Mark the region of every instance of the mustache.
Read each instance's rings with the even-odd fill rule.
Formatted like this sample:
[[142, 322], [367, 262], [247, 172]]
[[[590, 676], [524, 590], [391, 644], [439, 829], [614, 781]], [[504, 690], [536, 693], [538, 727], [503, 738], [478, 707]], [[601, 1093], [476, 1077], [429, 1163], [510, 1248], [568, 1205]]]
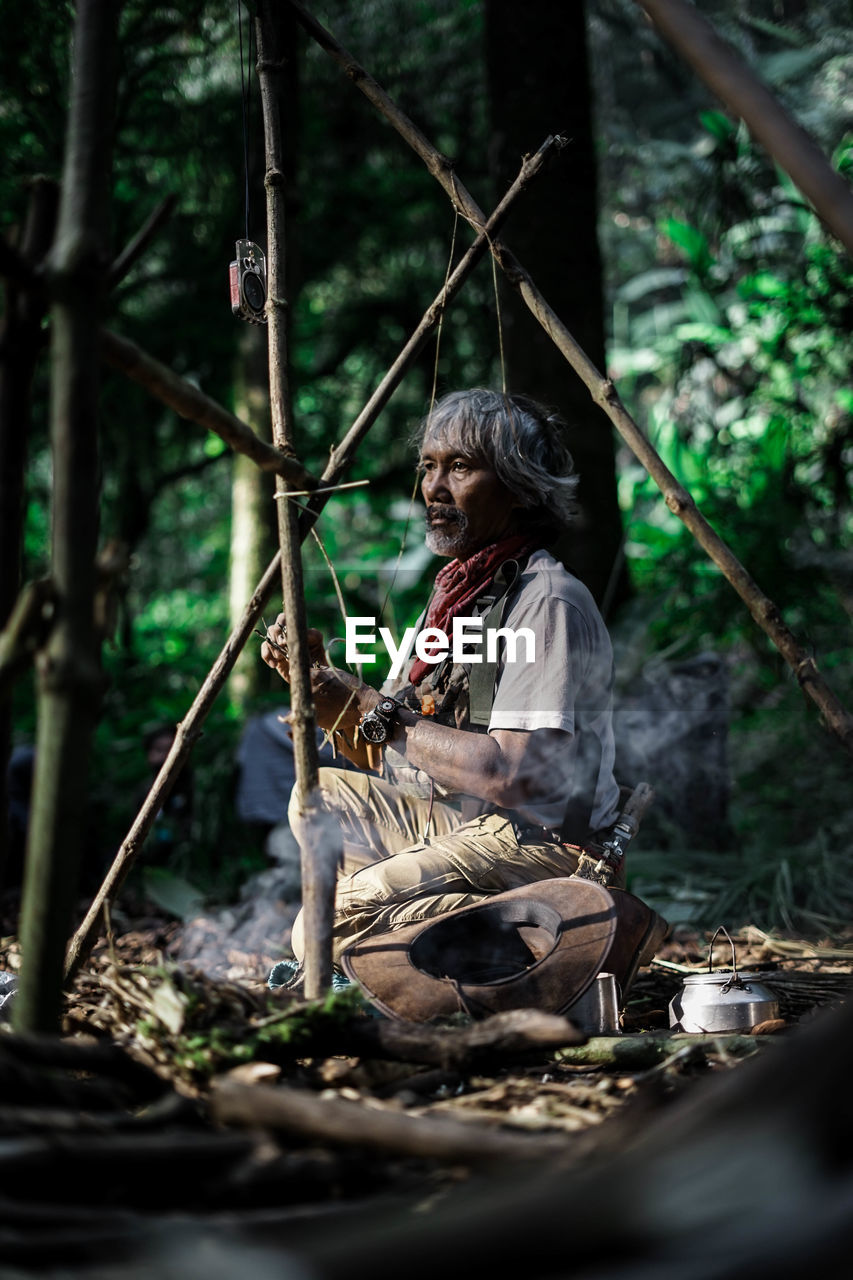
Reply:
[[427, 507], [426, 514], [426, 520], [428, 527], [435, 519], [440, 519], [450, 523], [456, 523], [463, 527], [467, 522], [467, 518], [464, 513], [451, 504], [432, 504]]

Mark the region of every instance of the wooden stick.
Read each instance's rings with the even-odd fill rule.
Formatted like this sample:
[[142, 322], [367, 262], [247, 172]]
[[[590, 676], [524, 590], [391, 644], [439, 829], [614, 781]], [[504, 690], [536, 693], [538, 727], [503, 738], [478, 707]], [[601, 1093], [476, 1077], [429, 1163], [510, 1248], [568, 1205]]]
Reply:
[[[779, 609], [764, 593], [698, 509], [691, 496], [670, 471], [624, 407], [611, 380], [604, 378], [550, 306], [519, 261], [500, 240], [491, 242], [491, 251], [506, 277], [579, 377], [661, 490], [668, 506], [682, 521], [743, 600], [756, 622], [780, 651], [802, 687], [820, 709], [827, 724], [847, 750], [853, 753], [853, 717], [831, 690], [812, 657], [783, 622]], [[456, 206], [473, 225], [482, 225], [483, 213], [457, 177], [448, 159], [440, 154], [377, 83], [298, 0], [289, 0], [300, 22], [416, 152]]]
[[[298, 508], [290, 501], [276, 503], [281, 560], [282, 597], [288, 637], [290, 694], [296, 780], [295, 799], [299, 820], [295, 828], [301, 851], [302, 910], [305, 923], [304, 988], [307, 999], [318, 998], [331, 986], [333, 909], [336, 874], [342, 854], [339, 828], [324, 821], [318, 783], [317, 725], [312, 692]], [[294, 424], [289, 378], [287, 279], [285, 270], [286, 226], [285, 216], [286, 176], [284, 146], [284, 85], [291, 52], [287, 47], [286, 30], [291, 15], [272, 0], [259, 0], [255, 25], [260, 90], [264, 124], [267, 221], [268, 291], [266, 312], [268, 324], [270, 391], [274, 443], [283, 451], [294, 452]], [[288, 487], [279, 476], [276, 493], [283, 495]]]
[[101, 350], [103, 359], [180, 415], [215, 433], [236, 451], [250, 458], [263, 470], [281, 475], [293, 486], [314, 490], [317, 482], [290, 450], [274, 448], [258, 437], [250, 427], [211, 398], [129, 340], [105, 329], [101, 333]]
[[[517, 1009], [494, 1015], [468, 1026], [445, 1028], [379, 1019], [355, 1019], [335, 1029], [334, 1052], [368, 1058], [375, 1057], [429, 1065], [449, 1069], [463, 1069], [487, 1060], [505, 1060], [537, 1054], [546, 1056], [556, 1049], [583, 1044], [587, 1037], [564, 1017], [530, 1009]], [[310, 1056], [317, 1056], [317, 1050], [312, 1046]]]
[[176, 195], [172, 192], [156, 206], [147, 220], [114, 261], [109, 271], [108, 282], [112, 288], [123, 279], [139, 259], [160, 228], [169, 218], [176, 202]]
[[664, 1035], [645, 1034], [592, 1037], [585, 1044], [559, 1049], [555, 1055], [560, 1062], [570, 1065], [612, 1067], [627, 1070], [644, 1070], [661, 1062], [688, 1047], [700, 1048], [709, 1052], [723, 1052], [733, 1056], [745, 1056], [756, 1051], [774, 1037], [746, 1034], [703, 1034], [672, 1033]]
[[834, 170], [813, 138], [786, 110], [778, 99], [729, 43], [720, 37], [711, 24], [695, 6], [682, 0], [637, 0], [659, 31], [732, 113], [740, 117], [752, 133], [812, 204], [818, 216], [853, 256], [853, 192], [847, 182]]
[[55, 617], [56, 593], [51, 579], [43, 579], [25, 585], [21, 592], [4, 629], [0, 634], [0, 702], [6, 702], [18, 674], [32, 663], [36, 653], [46, 642]]
[[567, 1152], [566, 1140], [548, 1135], [528, 1136], [484, 1130], [469, 1123], [410, 1115], [390, 1108], [368, 1107], [343, 1099], [320, 1097], [306, 1090], [284, 1086], [242, 1085], [226, 1080], [215, 1084], [210, 1100], [211, 1116], [218, 1124], [279, 1130], [338, 1146], [355, 1146], [421, 1158], [468, 1164], [487, 1165], [497, 1161], [537, 1161]]

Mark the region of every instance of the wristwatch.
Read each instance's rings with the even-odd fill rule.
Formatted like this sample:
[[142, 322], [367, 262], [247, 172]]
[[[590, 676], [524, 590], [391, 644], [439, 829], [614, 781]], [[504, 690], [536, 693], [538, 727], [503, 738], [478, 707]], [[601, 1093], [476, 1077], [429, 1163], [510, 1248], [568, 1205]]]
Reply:
[[384, 744], [391, 735], [401, 704], [391, 698], [383, 698], [377, 705], [362, 718], [359, 725], [359, 733], [370, 743], [376, 745]]

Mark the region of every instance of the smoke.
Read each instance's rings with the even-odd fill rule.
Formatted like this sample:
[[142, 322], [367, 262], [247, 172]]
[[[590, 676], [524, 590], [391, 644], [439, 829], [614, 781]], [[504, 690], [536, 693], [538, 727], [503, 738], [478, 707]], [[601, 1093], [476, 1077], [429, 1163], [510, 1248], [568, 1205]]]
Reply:
[[685, 837], [705, 848], [724, 848], [731, 840], [728, 815], [730, 789], [727, 744], [729, 712], [729, 678], [724, 660], [717, 654], [707, 652], [677, 663], [658, 662], [647, 666], [642, 675], [617, 700], [614, 716], [617, 780], [624, 786], [646, 781], [655, 789], [655, 801], [643, 824], [644, 843], [664, 837]]
[[275, 865], [249, 878], [242, 888], [238, 903], [196, 917], [187, 923], [169, 946], [169, 958], [200, 971], [213, 980], [245, 983], [264, 982], [274, 964], [291, 955], [291, 934], [294, 921], [301, 906], [301, 883], [299, 869], [299, 848], [290, 832], [284, 827], [267, 845], [268, 854], [276, 858]]

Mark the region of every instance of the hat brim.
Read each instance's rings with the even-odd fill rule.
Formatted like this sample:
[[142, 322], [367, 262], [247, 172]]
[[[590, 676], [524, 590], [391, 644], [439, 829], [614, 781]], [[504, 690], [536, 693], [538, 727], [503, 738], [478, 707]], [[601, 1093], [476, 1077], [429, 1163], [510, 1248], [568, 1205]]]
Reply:
[[481, 902], [359, 942], [344, 952], [340, 963], [347, 976], [358, 983], [370, 1001], [389, 1017], [421, 1022], [463, 1010], [476, 1017], [518, 1008], [535, 1008], [561, 1014], [583, 994], [606, 965], [616, 940], [621, 912], [615, 894], [591, 881], [573, 877], [550, 879], [494, 895]]

